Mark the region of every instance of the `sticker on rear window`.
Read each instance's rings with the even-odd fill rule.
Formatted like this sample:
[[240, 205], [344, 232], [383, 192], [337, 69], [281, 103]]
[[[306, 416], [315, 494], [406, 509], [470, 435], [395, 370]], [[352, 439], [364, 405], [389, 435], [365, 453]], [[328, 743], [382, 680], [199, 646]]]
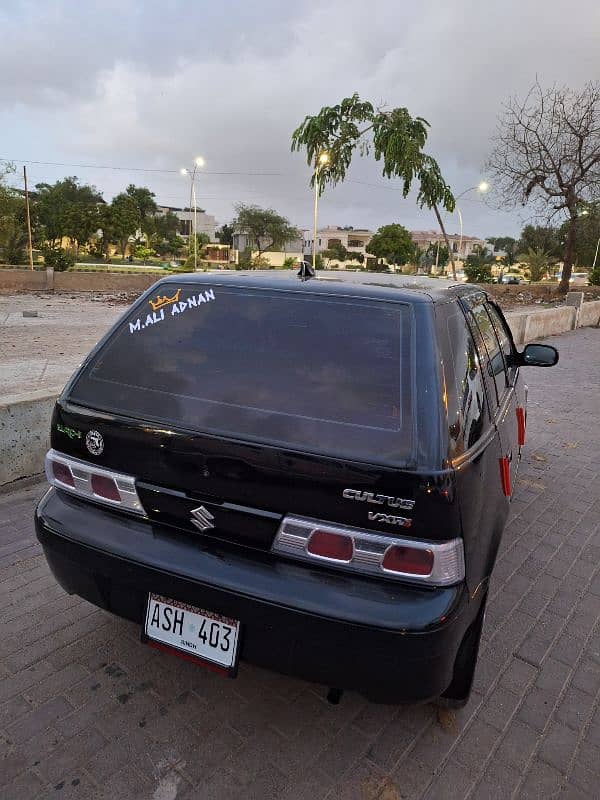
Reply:
[[195, 295], [191, 295], [185, 299], [180, 299], [181, 287], [171, 296], [158, 294], [155, 299], [150, 299], [148, 303], [152, 309], [152, 313], [148, 313], [146, 318], [139, 317], [134, 321], [129, 323], [129, 333], [132, 334], [159, 323], [170, 317], [175, 317], [193, 308], [198, 308], [205, 304], [215, 300], [215, 295], [213, 289], [207, 289]]

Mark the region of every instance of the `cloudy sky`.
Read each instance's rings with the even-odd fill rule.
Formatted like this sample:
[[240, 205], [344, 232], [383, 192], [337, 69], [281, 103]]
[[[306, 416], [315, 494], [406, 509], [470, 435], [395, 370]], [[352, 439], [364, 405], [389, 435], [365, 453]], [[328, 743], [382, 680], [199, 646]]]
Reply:
[[[308, 187], [309, 173], [303, 155], [289, 153], [290, 133], [306, 115], [355, 91], [372, 102], [405, 107], [431, 122], [429, 146], [456, 194], [479, 182], [501, 102], [513, 93], [523, 94], [537, 76], [543, 84], [561, 83], [576, 87], [600, 76], [600, 3], [596, 0], [379, 0], [287, 0], [195, 0], [104, 0], [100, 3], [71, 0], [13, 0], [0, 4], [0, 158], [27, 164], [32, 184], [73, 174], [101, 189], [107, 199], [131, 182], [151, 187], [162, 204], [185, 206], [190, 187], [177, 171], [200, 153], [206, 161], [198, 191], [198, 202], [222, 222], [230, 221], [235, 201], [274, 207], [302, 228], [311, 225], [312, 200]], [[322, 197], [320, 216], [322, 223], [373, 228], [396, 221], [416, 230], [436, 227], [432, 213], [417, 209], [413, 197], [403, 200], [396, 184], [383, 178], [376, 163], [358, 157], [345, 184]], [[461, 201], [466, 233], [485, 236], [517, 233], [521, 223], [518, 216], [490, 209], [472, 192]], [[448, 219], [449, 230], [457, 230], [456, 216]]]

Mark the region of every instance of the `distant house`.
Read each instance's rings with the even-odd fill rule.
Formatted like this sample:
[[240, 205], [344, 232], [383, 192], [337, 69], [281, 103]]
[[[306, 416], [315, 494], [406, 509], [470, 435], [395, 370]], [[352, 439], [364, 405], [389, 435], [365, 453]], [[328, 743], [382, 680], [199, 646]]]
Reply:
[[[374, 233], [367, 229], [360, 229], [351, 227], [327, 226], [317, 230], [316, 252], [321, 253], [326, 250], [337, 244], [341, 244], [352, 254], [359, 254], [366, 255], [366, 249]], [[311, 256], [313, 249], [313, 231], [309, 229], [304, 230], [303, 246], [303, 250], [305, 257]]]
[[[165, 206], [158, 206], [157, 211], [157, 215], [165, 215], [170, 212], [176, 215], [180, 222], [178, 233], [181, 237], [186, 238], [190, 236], [193, 231], [194, 209], [185, 207], [184, 208]], [[196, 229], [198, 234], [202, 233], [208, 235], [211, 242], [216, 242], [215, 232], [216, 228], [216, 220], [214, 216], [206, 213], [204, 209], [197, 208], [196, 213]]]
[[[462, 240], [459, 234], [448, 234], [448, 238], [453, 254], [462, 259], [473, 253], [476, 248], [486, 246], [485, 240], [475, 237], [463, 235]], [[445, 245], [445, 240], [441, 231], [431, 230], [425, 231], [411, 231], [412, 240], [419, 250], [425, 250], [431, 245]]]

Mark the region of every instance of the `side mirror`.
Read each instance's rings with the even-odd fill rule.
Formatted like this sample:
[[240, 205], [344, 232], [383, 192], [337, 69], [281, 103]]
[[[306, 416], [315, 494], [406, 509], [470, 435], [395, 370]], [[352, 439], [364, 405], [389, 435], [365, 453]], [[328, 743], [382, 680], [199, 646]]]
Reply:
[[520, 356], [520, 365], [527, 366], [550, 367], [555, 365], [559, 359], [559, 353], [553, 346], [541, 344], [534, 343], [526, 345]]

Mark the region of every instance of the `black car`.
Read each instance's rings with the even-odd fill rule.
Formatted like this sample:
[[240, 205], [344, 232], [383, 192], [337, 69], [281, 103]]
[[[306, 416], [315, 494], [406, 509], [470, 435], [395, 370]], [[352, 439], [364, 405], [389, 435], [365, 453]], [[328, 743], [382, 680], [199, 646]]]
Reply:
[[333, 701], [343, 689], [357, 690], [376, 702], [417, 702], [442, 696], [448, 704], [466, 703], [473, 678], [490, 576], [507, 515], [525, 435], [526, 391], [519, 368], [526, 365], [551, 366], [559, 357], [553, 347], [530, 344], [519, 354], [500, 309], [478, 287], [429, 279], [364, 273], [309, 280], [274, 273], [192, 274], [165, 278], [140, 298], [94, 349], [59, 396], [54, 413], [46, 471], [51, 487], [36, 509], [36, 529], [53, 573], [65, 590], [141, 625], [141, 640], [235, 677], [239, 659], [326, 685]]

